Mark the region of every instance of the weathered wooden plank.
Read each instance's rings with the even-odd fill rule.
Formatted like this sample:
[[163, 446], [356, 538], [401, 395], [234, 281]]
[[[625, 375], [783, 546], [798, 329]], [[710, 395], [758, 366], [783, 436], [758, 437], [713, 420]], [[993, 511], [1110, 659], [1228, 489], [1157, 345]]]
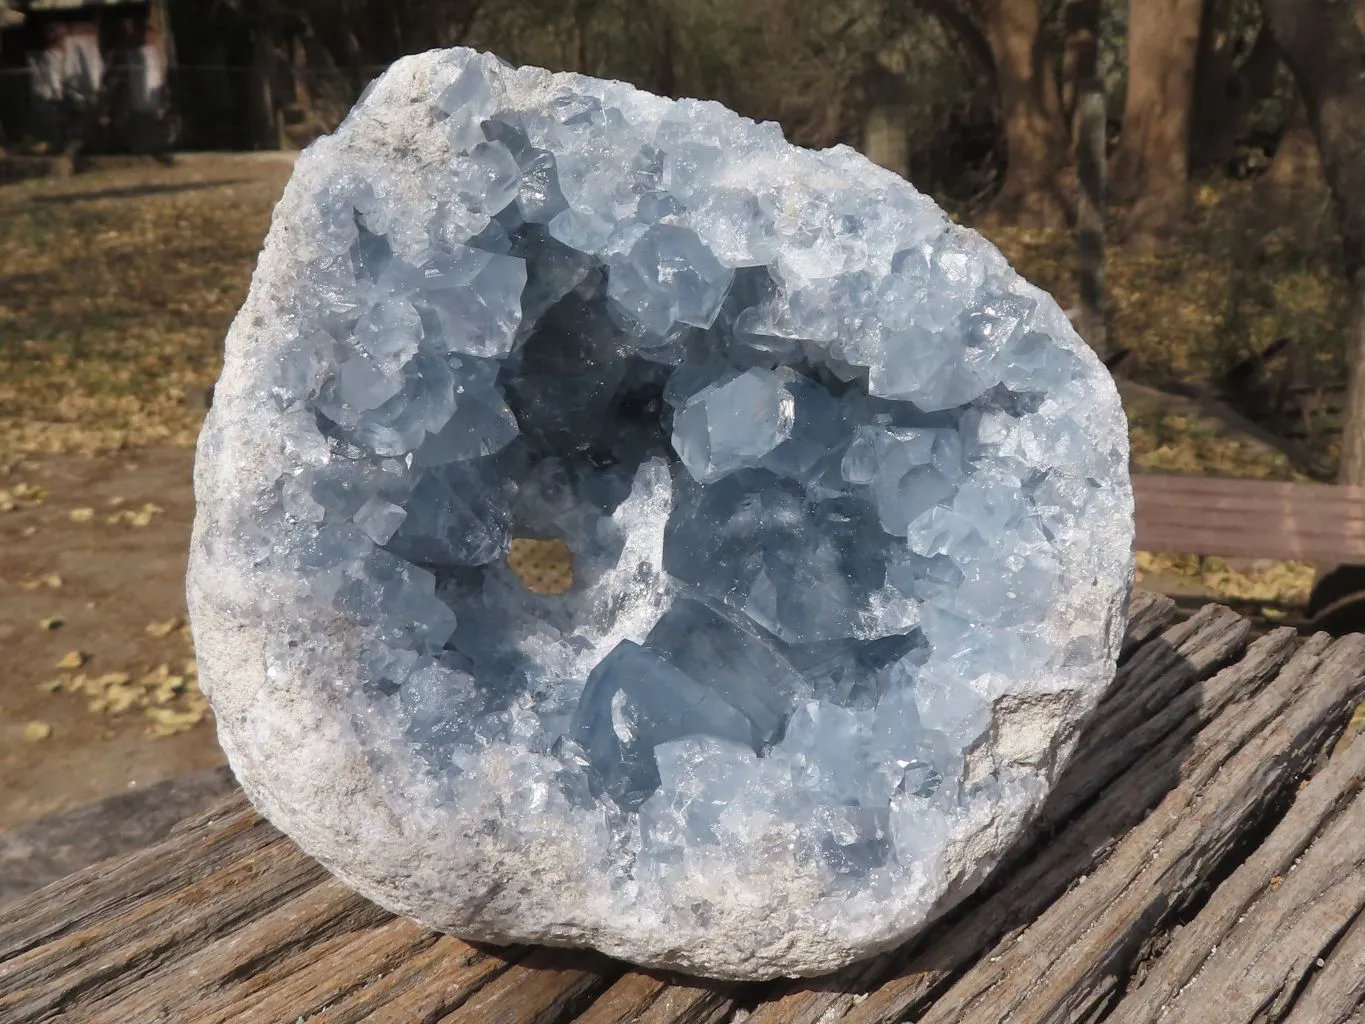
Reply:
[[715, 987], [705, 987], [687, 983], [681, 983], [669, 987], [638, 1019], [636, 1024], [719, 1024], [730, 1021], [734, 1015], [733, 992], [741, 986], [723, 984]]
[[677, 975], [669, 975], [633, 970], [623, 975], [586, 1010], [574, 1020], [576, 1024], [719, 1024], [730, 1019], [734, 1012], [734, 994], [747, 987], [736, 983], [713, 982]]
[[1365, 773], [1365, 741], [1358, 741], [1345, 748], [1299, 792], [1291, 809], [1256, 851], [1219, 887], [1195, 919], [1184, 925], [1145, 973], [1140, 984], [1123, 999], [1116, 1010], [1126, 1022], [1156, 1020], [1205, 966], [1213, 953], [1225, 944], [1244, 916], [1269, 893], [1276, 889], [1323, 830], [1338, 814]]
[[1358, 541], [1365, 536], [1365, 511], [1343, 503], [1311, 508], [1288, 507], [1274, 508], [1257, 508], [1255, 502], [1245, 504], [1231, 498], [1226, 501], [1227, 508], [1209, 507], [1218, 503], [1200, 500], [1199, 496], [1163, 495], [1161, 501], [1148, 501], [1139, 514], [1143, 529], [1229, 529], [1263, 531], [1284, 527], [1304, 536], [1337, 537], [1347, 541]]
[[670, 976], [633, 970], [625, 973], [606, 991], [599, 996], [576, 1020], [576, 1024], [637, 1024], [641, 1015], [655, 1002], [670, 984]]
[[1306, 988], [1285, 1019], [1285, 1024], [1361, 1024], [1365, 1019], [1365, 915], [1358, 915]]
[[199, 948], [189, 947], [173, 971], [160, 971], [121, 985], [107, 996], [96, 1000], [83, 1013], [89, 1020], [130, 1021], [193, 1017], [198, 1022], [243, 1020], [239, 1007], [244, 998], [257, 998], [304, 967], [334, 940], [353, 938], [392, 919], [390, 914], [329, 878], [222, 938], [210, 936]]
[[1257, 851], [1224, 882], [1194, 920], [1181, 929], [1136, 990], [1123, 999], [1115, 1011], [1125, 1023], [1162, 1020], [1171, 1024], [1200, 1024], [1207, 1019], [1208, 1006], [1219, 1006], [1219, 1021], [1230, 1024], [1281, 1020], [1296, 1002], [1305, 982], [1333, 952], [1332, 943], [1365, 910], [1365, 797], [1358, 788], [1365, 775], [1365, 741], [1356, 740], [1300, 791], [1289, 813]]
[[[1038, 821], [1039, 827], [1051, 831], [1170, 734], [1179, 731], [1188, 735], [1221, 709], [1191, 697], [1191, 688], [1245, 653], [1250, 633], [1250, 621], [1223, 607], [1209, 604], [1144, 647], [1116, 673], [1115, 683], [1095, 711], [1071, 761], [1051, 793]], [[1236, 664], [1240, 685], [1257, 688], [1269, 679], [1298, 644], [1294, 631], [1283, 627], [1257, 646], [1255, 655]]]
[[174, 778], [126, 792], [80, 807], [49, 816], [0, 833], [0, 908], [48, 884], [92, 864], [142, 848], [161, 840], [183, 819], [197, 813], [238, 789], [230, 772], [225, 766]]
[[[1144, 942], [1177, 920], [1225, 864], [1225, 859], [1335, 739], [1365, 688], [1365, 637], [1350, 637], [1331, 645], [1320, 635], [1309, 640], [1281, 674], [1254, 698], [1221, 717], [1185, 760], [1181, 781], [1146, 819], [1125, 836], [1105, 862], [1053, 904], [1020, 935], [998, 945], [961, 978], [920, 1017], [921, 1024], [979, 1021], [1092, 1021], [1123, 985]], [[853, 1012], [849, 1020], [868, 1020], [867, 1015]]]
[[1353, 506], [1356, 510], [1365, 505], [1365, 487], [1314, 482], [1285, 481], [1187, 474], [1135, 473], [1132, 478], [1135, 494], [1156, 497], [1164, 495], [1181, 495], [1198, 496], [1211, 500], [1239, 501], [1256, 507], [1275, 508], [1302, 504], [1308, 507]]
[[1218, 513], [1194, 507], [1182, 509], [1148, 509], [1142, 514], [1135, 535], [1135, 546], [1140, 550], [1161, 550], [1158, 538], [1191, 536], [1228, 548], [1274, 540], [1284, 547], [1295, 546], [1305, 549], [1333, 548], [1358, 549], [1365, 543], [1365, 522], [1346, 522], [1329, 518], [1306, 519], [1301, 517], [1258, 515], [1246, 512]]
[[243, 812], [254, 812], [253, 808], [243, 791], [238, 787], [225, 796], [218, 802], [207, 807], [201, 812], [185, 819], [172, 827], [168, 835], [175, 836], [188, 832], [196, 833], [216, 827], [216, 823], [233, 815]]
[[279, 840], [281, 833], [249, 808], [213, 819], [195, 834], [175, 833], [165, 842], [97, 865], [70, 876], [9, 906], [0, 924], [0, 989], [4, 984], [6, 963], [21, 953], [72, 932], [95, 926], [146, 901], [192, 884], [243, 857], [250, 856]]
[[515, 965], [450, 1013], [439, 1018], [441, 1024], [554, 1024], [574, 1009], [590, 1001], [595, 994], [608, 988], [625, 969], [625, 965], [594, 953], [556, 949], [536, 949], [523, 961]]
[[[1187, 526], [1163, 528], [1159, 525], [1149, 528], [1140, 522], [1135, 541], [1135, 550], [1229, 557], [1245, 557], [1332, 564], [1343, 562], [1365, 563], [1365, 540], [1326, 533], [1310, 533], [1298, 530], [1293, 523], [1280, 522], [1263, 526], [1244, 524], [1237, 527], [1197, 527]], [[1198, 510], [1191, 510], [1190, 515], [1199, 515]]]
[[1124, 661], [1143, 644], [1170, 625], [1175, 618], [1176, 606], [1172, 598], [1142, 589], [1135, 589], [1130, 600], [1126, 628], [1120, 651], [1120, 662]]
[[[435, 1022], [443, 1020], [486, 986], [500, 978], [528, 951], [521, 947], [493, 952], [476, 949], [452, 937], [444, 936], [418, 956], [400, 963], [390, 972], [379, 976], [354, 992], [339, 1005], [330, 1007], [316, 1018], [319, 1024], [365, 1024], [376, 1020]], [[261, 1017], [255, 1024], [274, 1024]]]
[[[1138, 959], [1167, 940], [1174, 921], [1187, 919], [1252, 828], [1285, 806], [1294, 783], [1326, 743], [1351, 691], [1365, 687], [1365, 641], [1313, 639], [1297, 654], [1293, 631], [1280, 630], [1246, 648], [1247, 624], [1225, 610], [1208, 610], [1155, 636], [1171, 615], [1171, 603], [1136, 594], [1123, 665], [1043, 815], [1053, 835], [1030, 834], [1003, 871], [919, 942], [818, 982], [756, 987], [654, 975], [584, 952], [477, 948], [390, 917], [331, 880], [269, 826], [233, 854], [221, 833], [258, 818], [228, 805], [177, 831], [153, 850], [193, 862], [197, 844], [219, 844], [216, 868], [182, 872], [168, 885], [149, 877], [138, 855], [88, 870], [19, 905], [24, 939], [12, 921], [0, 925], [0, 949], [9, 940], [15, 952], [0, 955], [0, 1020], [12, 1024], [61, 1019], [83, 1024], [182, 1019], [211, 1024], [356, 1024], [365, 1020], [500, 1024], [720, 1024], [767, 992], [772, 998], [753, 1009], [751, 1024], [829, 1024], [834, 1020], [889, 1024], [915, 1012], [931, 1020], [1053, 1020], [1043, 1012], [1045, 990], [1061, 983], [1055, 1020], [1081, 1019], [1109, 1008]], [[1131, 884], [1113, 902], [1136, 916], [1094, 919], [1071, 945], [1090, 944], [1106, 967], [1082, 971], [1048, 929], [1076, 928], [1079, 918], [1056, 921], [1049, 903], [1094, 914], [1118, 862], [1129, 866]], [[1328, 972], [1342, 974], [1365, 942], [1347, 918], [1315, 978], [1304, 973], [1295, 1015]], [[1008, 984], [970, 987], [990, 961], [979, 958], [990, 946], [1015, 975], [1039, 977], [1003, 1002]], [[64, 924], [55, 902], [68, 892], [83, 892], [104, 909], [74, 911], [79, 924]], [[1351, 987], [1339, 984], [1319, 996], [1325, 1013], [1346, 1007]], [[122, 873], [127, 870], [145, 895], [130, 899]], [[1154, 879], [1138, 852], [1169, 869]], [[1155, 848], [1147, 830], [1161, 823]]]
[[449, 998], [451, 988], [472, 990], [505, 965], [481, 952], [406, 920], [393, 919], [358, 935], [345, 935], [311, 948], [297, 959], [293, 972], [281, 972], [281, 977], [264, 990], [246, 984], [225, 988], [212, 1010], [202, 1018], [205, 1024], [291, 1024], [301, 1016], [321, 1024], [355, 1024], [368, 1018], [385, 996], [396, 997], [415, 988], [437, 989], [439, 999]]
[[[1199, 730], [1234, 700], [1255, 692], [1281, 669], [1296, 648], [1292, 630], [1281, 630], [1255, 643], [1242, 661], [1195, 687], [1225, 658], [1229, 643], [1235, 651], [1241, 635], [1221, 609], [1211, 609], [1172, 628], [1138, 650], [1119, 673], [1112, 691], [1119, 706], [1160, 706], [1159, 722], [1150, 728], [1111, 735], [1098, 715], [1092, 726], [1100, 739], [1082, 738], [1077, 761], [1064, 772], [1058, 788], [1087, 788], [1071, 781], [1077, 772], [1104, 771], [1104, 761], [1087, 764], [1086, 754], [1110, 746], [1130, 756], [1115, 755], [1108, 764], [1130, 766], [1125, 776], [1100, 779], [1111, 787], [1076, 819], [1049, 836], [1037, 832], [1004, 860], [1015, 869], [986, 883], [983, 898], [906, 948], [854, 966], [817, 986], [794, 982], [771, 1003], [755, 1010], [751, 1024], [823, 1024], [857, 1008], [870, 1020], [896, 1021], [1010, 930], [1028, 923], [1104, 856], [1118, 837], [1140, 820], [1175, 784], [1174, 770]], [[1050, 800], [1041, 813], [1045, 821], [1061, 822], [1061, 809]], [[864, 1009], [855, 1002], [855, 994], [873, 990]], [[1161, 701], [1145, 701], [1148, 691], [1163, 694]], [[1155, 656], [1148, 653], [1152, 645], [1161, 648]], [[1176, 673], [1178, 682], [1167, 680], [1167, 673]]]
[[326, 871], [282, 836], [274, 842], [237, 859], [211, 874], [175, 891], [131, 905], [121, 913], [86, 928], [62, 936], [0, 964], [0, 1019], [12, 1024], [40, 1020], [53, 1013], [96, 1002], [120, 988], [134, 984], [184, 957], [185, 952], [269, 912], [272, 908], [321, 882]]

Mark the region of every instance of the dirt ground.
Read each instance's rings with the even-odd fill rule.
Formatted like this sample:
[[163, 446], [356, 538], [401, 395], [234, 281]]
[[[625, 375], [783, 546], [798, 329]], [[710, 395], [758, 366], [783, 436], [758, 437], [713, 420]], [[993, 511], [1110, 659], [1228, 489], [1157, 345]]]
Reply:
[[202, 417], [204, 388], [217, 376], [222, 338], [245, 293], [271, 210], [292, 168], [288, 154], [185, 156], [169, 169], [150, 162], [95, 170], [69, 179], [38, 179], [0, 186], [0, 651], [0, 832], [96, 800], [223, 763], [207, 704], [199, 693], [185, 614], [183, 573], [193, 513], [191, 445]]
[[194, 684], [192, 645], [185, 630], [184, 569], [194, 508], [191, 486], [192, 451], [183, 449], [147, 450], [118, 456], [45, 455], [23, 458], [0, 470], [0, 506], [0, 519], [0, 643], [6, 658], [0, 677], [0, 831], [87, 802], [222, 762], [209, 713]]

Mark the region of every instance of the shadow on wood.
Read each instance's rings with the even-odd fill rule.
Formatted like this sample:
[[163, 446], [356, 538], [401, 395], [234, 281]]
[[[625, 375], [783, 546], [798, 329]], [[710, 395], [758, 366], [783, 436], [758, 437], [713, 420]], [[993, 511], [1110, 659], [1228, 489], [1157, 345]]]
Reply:
[[0, 833], [0, 908], [55, 880], [94, 863], [162, 840], [180, 820], [203, 811], [237, 789], [231, 773], [226, 766], [163, 781], [70, 810]]

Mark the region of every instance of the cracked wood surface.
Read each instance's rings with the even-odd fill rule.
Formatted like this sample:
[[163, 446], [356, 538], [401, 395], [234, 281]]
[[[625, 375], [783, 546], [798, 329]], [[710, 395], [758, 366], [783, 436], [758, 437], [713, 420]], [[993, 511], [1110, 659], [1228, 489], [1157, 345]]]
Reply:
[[910, 944], [823, 979], [744, 985], [648, 973], [585, 951], [476, 947], [394, 917], [343, 887], [252, 811], [239, 792], [146, 849], [88, 867], [8, 907], [0, 918], [0, 1019], [9, 1024], [56, 1021], [96, 1024], [191, 1020], [199, 1024], [356, 1024], [361, 1021], [481, 1024], [801, 1024], [931, 1022], [1207, 1021], [1343, 1024], [1365, 1020], [1365, 738], [1336, 743], [1365, 687], [1365, 638], [1298, 637], [1286, 628], [1249, 643], [1250, 626], [1229, 610], [1211, 605], [1177, 626], [1169, 600], [1137, 593], [1119, 674], [1082, 733], [1075, 755], [1033, 826], [978, 891]]

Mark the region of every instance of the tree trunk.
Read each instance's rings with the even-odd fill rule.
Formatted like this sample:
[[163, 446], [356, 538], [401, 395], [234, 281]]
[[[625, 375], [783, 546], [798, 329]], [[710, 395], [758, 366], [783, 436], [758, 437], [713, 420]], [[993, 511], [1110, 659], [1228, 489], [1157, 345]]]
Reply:
[[1199, 0], [1143, 0], [1130, 3], [1128, 85], [1121, 135], [1114, 162], [1112, 183], [1115, 194], [1136, 204], [1130, 215], [1130, 226], [1139, 231], [1155, 230], [1175, 222], [1184, 214], [1187, 197], [1190, 118], [1202, 6]]
[[1347, 339], [1351, 370], [1339, 468], [1339, 482], [1365, 485], [1365, 36], [1356, 20], [1356, 5], [1326, 0], [1261, 0], [1264, 14], [1300, 89], [1309, 123], [1318, 144], [1324, 175], [1337, 208], [1343, 244], [1344, 267], [1354, 295]]
[[868, 60], [869, 66], [865, 76], [866, 112], [863, 124], [863, 152], [873, 162], [904, 177], [909, 177], [910, 146], [908, 109], [904, 99], [903, 79], [874, 56]]
[[1233, 129], [1228, 124], [1235, 73], [1234, 37], [1231, 28], [1234, 0], [1204, 0], [1195, 61], [1189, 136], [1189, 161], [1191, 168], [1219, 163]]
[[1037, 227], [1056, 226], [1064, 222], [1066, 209], [1061, 178], [1067, 162], [1067, 133], [1051, 60], [1043, 50], [1038, 0], [976, 0], [975, 6], [983, 24], [995, 67], [1006, 140], [1006, 172], [1003, 186], [991, 213], [1002, 220]]
[[1098, 56], [1101, 0], [1068, 0], [1065, 16], [1067, 33], [1067, 65], [1072, 78], [1069, 91], [1074, 95], [1074, 128], [1077, 187], [1076, 223], [1078, 255], [1079, 312], [1074, 322], [1078, 332], [1103, 359], [1108, 353], [1104, 293], [1106, 174], [1106, 103]]
[[655, 62], [655, 76], [654, 91], [661, 96], [677, 98], [678, 90], [676, 28], [669, 0], [655, 4], [653, 15]]
[[289, 46], [292, 93], [291, 103], [305, 116], [313, 116], [313, 100], [310, 85], [310, 71], [307, 60], [307, 47], [305, 38], [300, 33], [294, 33], [290, 39]]
[[896, 103], [874, 102], [869, 108], [865, 121], [864, 134], [864, 153], [873, 162], [904, 177], [909, 177], [909, 146], [907, 112], [903, 104]]
[[273, 150], [282, 148], [280, 127], [277, 115], [274, 84], [276, 65], [275, 45], [268, 28], [262, 25], [258, 25], [253, 28], [252, 107], [253, 141], [256, 149]]
[[1267, 26], [1263, 25], [1250, 48], [1239, 60], [1232, 28], [1233, 0], [1207, 0], [1201, 24], [1196, 63], [1190, 134], [1189, 159], [1191, 168], [1222, 168], [1233, 155], [1235, 144], [1253, 104], [1273, 93], [1281, 57]]

